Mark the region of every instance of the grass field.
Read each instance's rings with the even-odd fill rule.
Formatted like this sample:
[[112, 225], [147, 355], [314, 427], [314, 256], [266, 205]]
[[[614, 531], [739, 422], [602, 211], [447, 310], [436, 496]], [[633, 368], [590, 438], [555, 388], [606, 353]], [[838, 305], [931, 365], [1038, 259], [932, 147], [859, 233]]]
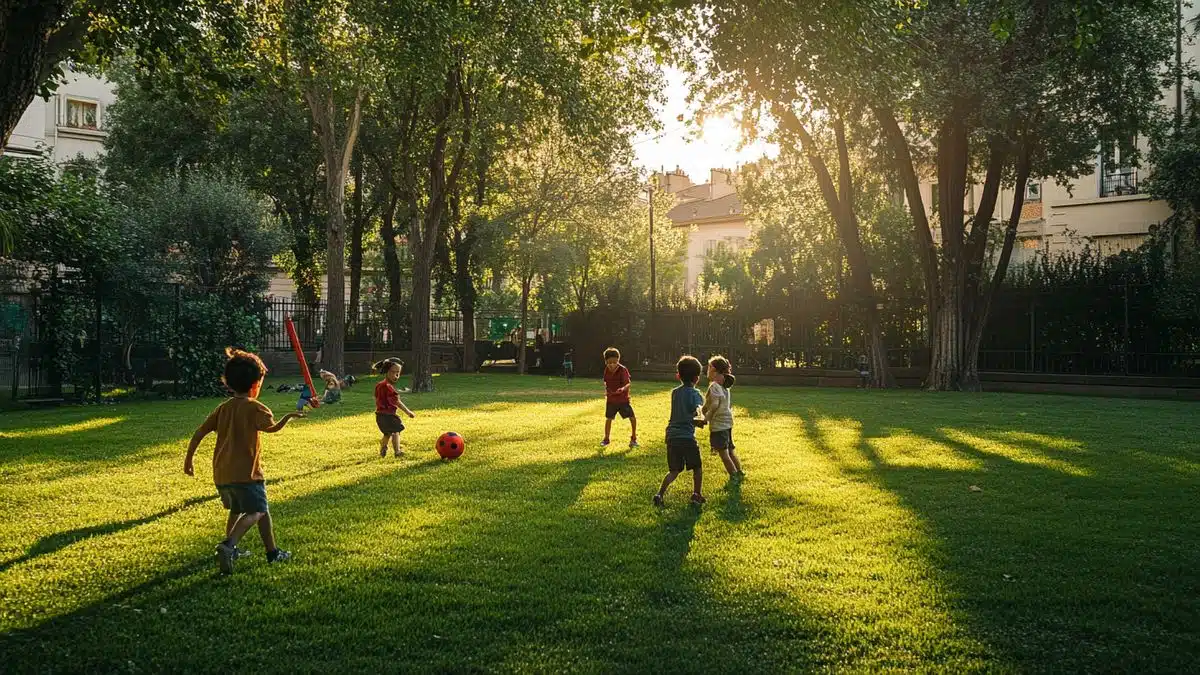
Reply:
[[[707, 506], [690, 507], [686, 475], [659, 512], [649, 502], [666, 467], [662, 436], [669, 407], [667, 384], [635, 383], [634, 401], [643, 426], [641, 450], [621, 448], [627, 427], [617, 421], [614, 449], [599, 451], [603, 405], [598, 382], [491, 376], [440, 376], [437, 394], [404, 398], [419, 413], [405, 434], [407, 459], [378, 458], [369, 382], [361, 382], [344, 401], [265, 439], [265, 465], [279, 543], [297, 556], [287, 565], [267, 566], [255, 531], [242, 541], [256, 553], [230, 577], [218, 577], [212, 552], [225, 518], [210, 481], [211, 438], [201, 449], [195, 479], [181, 472], [187, 437], [216, 401], [182, 401], [0, 414], [0, 671], [310, 671], [731, 672], [906, 669], [962, 671], [1190, 671], [1200, 662], [1200, 461], [1195, 404], [1032, 396], [952, 395], [742, 387], [735, 390], [736, 436], [748, 476], [740, 485], [727, 483], [718, 459], [705, 452]], [[433, 438], [446, 429], [460, 431], [469, 444], [462, 460], [441, 463], [432, 451]], [[278, 415], [293, 407], [293, 394], [264, 395]]]

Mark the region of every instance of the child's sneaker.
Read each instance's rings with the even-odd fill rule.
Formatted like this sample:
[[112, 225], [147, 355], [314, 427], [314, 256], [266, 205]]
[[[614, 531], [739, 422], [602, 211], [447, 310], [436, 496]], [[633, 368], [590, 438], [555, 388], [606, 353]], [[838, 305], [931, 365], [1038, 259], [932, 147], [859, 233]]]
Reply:
[[638, 443], [637, 439], [631, 439], [629, 443], [629, 448], [632, 449], [636, 449], [640, 447], [639, 443]]
[[292, 554], [285, 550], [277, 549], [273, 552], [268, 552], [267, 557], [268, 563], [275, 563], [286, 562], [292, 559]]
[[702, 495], [698, 493], [693, 493], [691, 498], [691, 502], [698, 505], [706, 503], [706, 498]]
[[600, 442], [600, 447], [607, 447], [611, 444], [609, 439], [605, 439]]
[[663, 495], [659, 494], [655, 494], [653, 498], [653, 504], [657, 507], [662, 507], [664, 503]]
[[235, 547], [234, 550], [233, 557], [235, 560], [248, 557], [252, 554], [248, 549], [239, 548]]
[[386, 458], [387, 456], [387, 448], [385, 445], [382, 449], [381, 447], [380, 454], [381, 458]]
[[216, 548], [220, 572], [225, 575], [229, 575], [233, 573], [236, 557], [236, 548], [225, 543], [221, 542]]
[[403, 457], [405, 453], [404, 452], [403, 450], [398, 450], [394, 452], [394, 458], [399, 458]]

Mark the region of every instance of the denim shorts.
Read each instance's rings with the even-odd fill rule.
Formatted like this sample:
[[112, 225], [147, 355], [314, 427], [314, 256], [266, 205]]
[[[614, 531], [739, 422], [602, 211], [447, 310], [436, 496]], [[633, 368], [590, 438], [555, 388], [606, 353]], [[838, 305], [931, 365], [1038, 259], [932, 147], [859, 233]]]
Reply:
[[732, 429], [727, 430], [710, 432], [710, 445], [713, 450], [735, 450], [736, 447], [732, 439]]
[[226, 509], [234, 513], [267, 513], [269, 509], [264, 482], [255, 482], [253, 483], [240, 483], [220, 485], [216, 486], [223, 505]]

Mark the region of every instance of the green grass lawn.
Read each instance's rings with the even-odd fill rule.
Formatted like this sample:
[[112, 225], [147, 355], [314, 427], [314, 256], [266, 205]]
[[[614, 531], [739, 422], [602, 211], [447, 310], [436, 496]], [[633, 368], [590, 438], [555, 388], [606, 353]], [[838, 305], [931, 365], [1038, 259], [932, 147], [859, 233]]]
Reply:
[[[703, 434], [708, 505], [686, 506], [690, 480], [683, 476], [660, 512], [649, 501], [666, 468], [662, 434], [669, 408], [667, 384], [635, 382], [634, 402], [643, 426], [641, 450], [599, 449], [604, 405], [599, 382], [492, 376], [440, 376], [437, 394], [404, 398], [419, 413], [405, 434], [406, 459], [378, 458], [370, 381], [363, 381], [337, 406], [318, 410], [263, 443], [279, 544], [296, 555], [287, 565], [267, 566], [255, 531], [242, 541], [256, 553], [230, 577], [218, 577], [213, 552], [225, 519], [210, 480], [211, 438], [201, 447], [195, 479], [181, 473], [186, 440], [216, 401], [161, 402], [0, 414], [0, 671], [301, 671], [742, 672], [811, 670], [1190, 671], [1200, 662], [1200, 460], [1195, 404], [1012, 395], [949, 395], [741, 387], [735, 390], [736, 437], [748, 476], [740, 486], [727, 481]], [[456, 462], [437, 461], [432, 441], [448, 429], [467, 437], [467, 453]], [[294, 395], [269, 393], [263, 398], [279, 415], [294, 407]], [[614, 440], [623, 441], [628, 427], [618, 419]]]

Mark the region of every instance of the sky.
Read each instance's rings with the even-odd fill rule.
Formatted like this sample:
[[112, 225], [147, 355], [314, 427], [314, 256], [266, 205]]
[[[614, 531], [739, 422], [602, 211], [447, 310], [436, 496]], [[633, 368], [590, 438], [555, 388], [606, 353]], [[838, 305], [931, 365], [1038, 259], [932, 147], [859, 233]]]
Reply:
[[[775, 156], [776, 148], [759, 140], [740, 151], [741, 133], [735, 120], [727, 117], [706, 119], [703, 128], [697, 129], [694, 119], [698, 108], [687, 103], [687, 88], [685, 74], [674, 68], [665, 68], [667, 103], [657, 111], [662, 127], [660, 131], [644, 134], [634, 139], [637, 166], [649, 171], [682, 169], [696, 184], [708, 182], [710, 168], [733, 168], [760, 158], [764, 153]], [[679, 114], [684, 116], [684, 123], [678, 120]]]

